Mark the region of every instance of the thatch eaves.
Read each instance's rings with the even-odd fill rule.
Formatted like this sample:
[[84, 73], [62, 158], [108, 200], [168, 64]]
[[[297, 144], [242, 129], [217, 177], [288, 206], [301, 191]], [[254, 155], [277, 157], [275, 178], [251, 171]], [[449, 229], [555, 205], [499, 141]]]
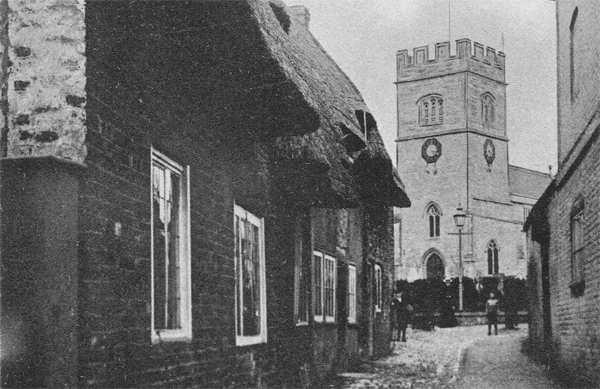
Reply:
[[[336, 193], [350, 202], [357, 200], [382, 201], [391, 205], [406, 206], [410, 204], [401, 181], [386, 151], [374, 120], [358, 89], [308, 30], [309, 16], [286, 7], [281, 1], [249, 0], [255, 18], [263, 34], [266, 46], [282, 71], [292, 80], [319, 118], [319, 127], [302, 135], [281, 136], [276, 141], [276, 152], [283, 164], [281, 171], [286, 181], [292, 180], [292, 173], [297, 180], [297, 167], [318, 164], [325, 168], [318, 169]], [[379, 188], [378, 195], [370, 191], [367, 195], [361, 188]], [[281, 16], [282, 9], [289, 15], [289, 20]], [[362, 150], [358, 159], [355, 154], [358, 150]], [[378, 182], [373, 187], [372, 177]], [[371, 178], [370, 182], [363, 182], [367, 177]], [[355, 168], [355, 160], [360, 162]]]

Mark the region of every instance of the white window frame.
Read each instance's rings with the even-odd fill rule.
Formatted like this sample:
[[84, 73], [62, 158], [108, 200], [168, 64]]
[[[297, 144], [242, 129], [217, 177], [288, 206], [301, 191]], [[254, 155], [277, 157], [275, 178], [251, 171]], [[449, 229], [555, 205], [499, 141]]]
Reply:
[[[323, 297], [324, 301], [323, 306], [323, 311], [325, 322], [335, 322], [337, 289], [337, 261], [335, 257], [329, 255], [325, 255], [325, 259], [323, 263], [324, 267], [323, 276]], [[327, 296], [328, 286], [326, 283], [328, 279], [328, 272], [331, 272], [331, 279], [330, 277], [331, 286], [330, 291], [331, 289], [332, 296], [331, 300], [328, 305]]]
[[374, 304], [375, 312], [382, 312], [382, 308], [383, 302], [382, 296], [383, 286], [382, 288], [383, 280], [383, 270], [380, 264], [375, 264], [374, 271], [375, 284], [374, 287], [375, 296], [375, 300]]
[[356, 324], [357, 320], [357, 305], [356, 272], [356, 265], [350, 263], [348, 266], [348, 324]]
[[[336, 304], [337, 282], [337, 261], [335, 257], [314, 250], [313, 255], [314, 277], [314, 300], [315, 304], [314, 321], [319, 322], [334, 323], [336, 320]], [[326, 282], [328, 272], [331, 272], [332, 276], [330, 280], [331, 284], [332, 300], [328, 302], [326, 294], [328, 290]], [[317, 257], [320, 261], [320, 269], [316, 262]], [[320, 303], [321, 312], [317, 312], [317, 307]]]
[[236, 346], [243, 346], [263, 343], [267, 343], [267, 315], [266, 290], [265, 251], [264, 226], [264, 218], [259, 218], [236, 204], [234, 204], [234, 233], [237, 235], [235, 241], [238, 242], [237, 236], [238, 232], [235, 228], [235, 217], [246, 220], [259, 228], [259, 265], [260, 309], [260, 332], [258, 335], [248, 336], [242, 334], [238, 334], [238, 321], [243, 322], [243, 318], [240, 317], [240, 308], [238, 305], [238, 298], [241, 302], [243, 290], [239, 286], [240, 279], [238, 271], [241, 264], [238, 262], [242, 259], [234, 256], [235, 262], [235, 291], [237, 295], [235, 301], [235, 322]]
[[[185, 168], [151, 147], [151, 183], [150, 187], [151, 209], [151, 330], [152, 344], [168, 341], [190, 341], [192, 337], [192, 321], [191, 308], [192, 304], [191, 289], [191, 247], [190, 190], [190, 170], [188, 165]], [[155, 270], [154, 227], [154, 209], [153, 205], [154, 197], [153, 188], [154, 184], [154, 164], [159, 164], [180, 176], [180, 224], [179, 228], [181, 232], [179, 245], [180, 261], [179, 289], [180, 303], [180, 329], [155, 329], [155, 283], [154, 274]]]

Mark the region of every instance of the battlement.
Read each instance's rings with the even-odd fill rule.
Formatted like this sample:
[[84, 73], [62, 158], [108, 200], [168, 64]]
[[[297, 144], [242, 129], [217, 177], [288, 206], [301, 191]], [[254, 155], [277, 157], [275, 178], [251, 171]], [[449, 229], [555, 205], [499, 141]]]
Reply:
[[477, 42], [472, 44], [470, 39], [463, 38], [456, 41], [456, 54], [451, 56], [450, 41], [435, 43], [435, 58], [429, 59], [429, 46], [422, 46], [414, 48], [412, 57], [406, 49], [398, 51], [397, 56], [398, 82], [437, 76], [454, 72], [470, 70], [501, 82], [505, 82], [505, 53], [497, 52], [494, 48], [485, 46]]

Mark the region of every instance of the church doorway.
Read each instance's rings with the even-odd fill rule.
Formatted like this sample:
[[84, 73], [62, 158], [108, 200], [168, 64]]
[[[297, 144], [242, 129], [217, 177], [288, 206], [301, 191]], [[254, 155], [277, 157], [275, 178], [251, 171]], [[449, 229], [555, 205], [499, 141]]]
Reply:
[[440, 256], [436, 253], [431, 253], [426, 261], [426, 273], [427, 271], [426, 277], [429, 278], [443, 280], [445, 277], [445, 267], [443, 261]]

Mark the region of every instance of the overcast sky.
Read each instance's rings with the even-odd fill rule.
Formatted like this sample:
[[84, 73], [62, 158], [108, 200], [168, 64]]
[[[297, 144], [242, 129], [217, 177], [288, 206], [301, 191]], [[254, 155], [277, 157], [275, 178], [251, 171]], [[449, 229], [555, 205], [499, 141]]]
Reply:
[[312, 14], [310, 28], [313, 34], [359, 88], [376, 119], [390, 155], [395, 159], [396, 114], [395, 79], [395, 57], [398, 50], [430, 45], [431, 54], [435, 43], [449, 40], [448, 18], [450, 1], [450, 40], [468, 38], [506, 53], [507, 107], [507, 123], [510, 163], [537, 170], [547, 172], [549, 163], [556, 167], [556, 45], [555, 2], [546, 0], [287, 0], [288, 5], [304, 4]]

